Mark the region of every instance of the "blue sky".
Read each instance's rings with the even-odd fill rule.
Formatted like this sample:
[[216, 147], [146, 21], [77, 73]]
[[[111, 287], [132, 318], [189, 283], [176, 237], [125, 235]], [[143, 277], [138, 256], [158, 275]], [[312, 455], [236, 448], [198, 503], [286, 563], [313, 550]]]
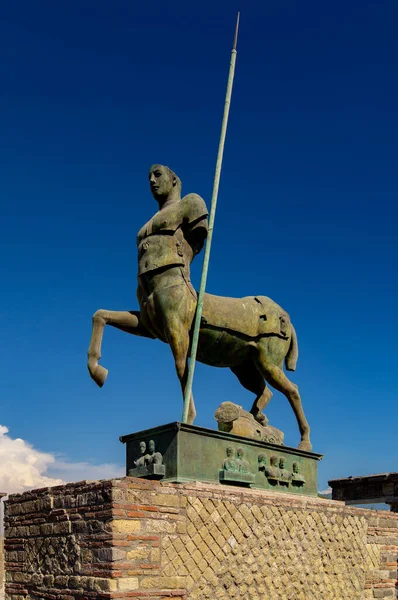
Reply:
[[[208, 281], [208, 292], [228, 296], [269, 295], [289, 312], [298, 334], [300, 357], [293, 380], [299, 385], [315, 451], [326, 454], [320, 466], [320, 489], [325, 488], [329, 478], [396, 470], [397, 370], [397, 149], [397, 2], [389, 1], [283, 2], [167, 2], [89, 1], [29, 2], [4, 5], [0, 21], [0, 107], [1, 287], [0, 306], [2, 322], [0, 420], [13, 437], [22, 438], [44, 453], [55, 455], [54, 476], [58, 462], [124, 465], [124, 449], [117, 436], [181, 418], [182, 401], [169, 348], [157, 341], [134, 338], [110, 328], [104, 334], [102, 364], [110, 370], [106, 385], [99, 390], [87, 375], [86, 362], [92, 315], [97, 308], [136, 309], [136, 232], [157, 208], [148, 190], [147, 171], [152, 162], [168, 163], [182, 179], [184, 192], [196, 192], [210, 200], [236, 10], [242, 10], [235, 82]], [[198, 365], [194, 383], [199, 425], [215, 428], [214, 409], [228, 399], [249, 408], [253, 399], [229, 371]], [[276, 392], [267, 412], [271, 424], [284, 430], [286, 445], [298, 445], [297, 425], [286, 399]], [[198, 257], [192, 274], [198, 287], [201, 262]]]

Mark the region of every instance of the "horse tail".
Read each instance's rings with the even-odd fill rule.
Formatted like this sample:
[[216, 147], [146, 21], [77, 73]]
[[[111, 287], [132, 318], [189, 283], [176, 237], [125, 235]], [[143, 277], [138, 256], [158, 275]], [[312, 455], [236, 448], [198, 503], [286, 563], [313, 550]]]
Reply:
[[294, 326], [290, 322], [291, 330], [291, 339], [289, 348], [287, 353], [285, 357], [285, 365], [287, 370], [292, 371], [296, 371], [296, 365], [298, 358], [298, 344], [297, 337]]

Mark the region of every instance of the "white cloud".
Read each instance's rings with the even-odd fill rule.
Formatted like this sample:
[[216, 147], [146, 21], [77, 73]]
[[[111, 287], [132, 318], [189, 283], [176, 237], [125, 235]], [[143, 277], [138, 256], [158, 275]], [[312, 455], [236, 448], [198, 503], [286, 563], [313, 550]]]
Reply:
[[69, 482], [85, 480], [91, 480], [106, 479], [122, 477], [125, 475], [125, 468], [111, 463], [105, 463], [97, 465], [87, 462], [70, 462], [59, 460], [58, 459], [49, 467], [49, 473], [63, 478], [63, 480]]
[[53, 454], [40, 451], [24, 440], [19, 438], [14, 439], [8, 435], [9, 431], [6, 426], [0, 425], [0, 492], [15, 493], [37, 488], [58, 485], [68, 482], [86, 479], [103, 479], [123, 476], [124, 472], [121, 466], [110, 464], [96, 465], [86, 462], [68, 462], [64, 460], [58, 460]]

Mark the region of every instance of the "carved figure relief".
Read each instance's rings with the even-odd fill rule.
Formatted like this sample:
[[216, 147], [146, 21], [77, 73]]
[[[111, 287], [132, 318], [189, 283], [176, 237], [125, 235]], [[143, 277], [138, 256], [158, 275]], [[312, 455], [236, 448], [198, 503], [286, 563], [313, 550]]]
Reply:
[[300, 463], [296, 462], [292, 463], [292, 471], [286, 468], [286, 459], [284, 456], [279, 458], [275, 455], [271, 455], [269, 459], [269, 465], [267, 465], [267, 455], [263, 453], [258, 455], [258, 470], [264, 473], [265, 476], [272, 485], [276, 485], [278, 484], [283, 487], [288, 487], [291, 483], [296, 486], [303, 486], [306, 481], [304, 476], [300, 472]]
[[266, 467], [266, 462], [267, 458], [265, 454], [264, 455], [263, 453], [258, 456], [258, 470], [264, 472]]
[[290, 482], [292, 477], [292, 473], [285, 468], [286, 464], [286, 460], [283, 456], [279, 461], [279, 466], [280, 472], [279, 481], [280, 485], [287, 486], [288, 486]]
[[238, 448], [236, 452], [232, 446], [228, 446], [226, 450], [226, 457], [222, 463], [222, 467], [219, 472], [219, 478], [221, 482], [231, 483], [233, 482], [244, 485], [251, 485], [255, 479], [255, 474], [251, 473], [249, 463], [244, 458], [244, 451], [242, 448]]
[[146, 465], [162, 465], [163, 460], [163, 456], [160, 452], [156, 452], [155, 444], [154, 440], [150, 440], [148, 444], [148, 448], [149, 452], [147, 456], [146, 457]]
[[228, 471], [232, 471], [234, 472], [238, 471], [238, 466], [236, 461], [234, 457], [235, 457], [235, 452], [233, 448], [234, 447], [227, 447], [226, 453], [228, 457], [224, 460], [223, 465], [223, 469]]
[[146, 444], [143, 440], [139, 445], [141, 455], [135, 462], [134, 460], [134, 464], [136, 467], [143, 466], [145, 465], [146, 455]]
[[161, 453], [156, 450], [155, 440], [149, 440], [148, 444], [144, 441], [139, 442], [139, 447], [140, 455], [137, 459], [133, 461], [134, 467], [128, 471], [128, 476], [137, 477], [149, 477], [155, 479], [161, 479], [165, 474], [165, 466], [163, 463], [163, 457]]
[[243, 458], [244, 454], [244, 450], [242, 448], [238, 448], [237, 452], [237, 456], [238, 470], [243, 473], [250, 473], [250, 466], [248, 462]]
[[292, 468], [293, 466], [292, 479], [292, 484], [298, 486], [302, 486], [305, 482], [306, 481], [304, 476], [300, 473], [300, 465], [298, 462], [294, 462]]
[[267, 467], [265, 467], [264, 472], [268, 480], [277, 481], [279, 481], [280, 475], [280, 471], [278, 465], [278, 457], [274, 455], [271, 455], [270, 460], [270, 465]]

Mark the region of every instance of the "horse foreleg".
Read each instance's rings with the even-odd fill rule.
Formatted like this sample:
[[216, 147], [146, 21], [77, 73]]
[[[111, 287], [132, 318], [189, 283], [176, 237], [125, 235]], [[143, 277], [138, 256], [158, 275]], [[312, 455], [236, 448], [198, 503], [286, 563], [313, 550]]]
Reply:
[[97, 363], [101, 357], [101, 348], [104, 329], [107, 324], [131, 334], [154, 338], [145, 328], [140, 321], [140, 311], [111, 311], [100, 309], [93, 315], [92, 322], [92, 333], [88, 353], [88, 368], [90, 375], [100, 388], [107, 378], [108, 370]]
[[[179, 379], [183, 396], [184, 399], [186, 385], [188, 376], [188, 361], [189, 339], [189, 333], [183, 328], [177, 328], [174, 330], [168, 332], [167, 338], [171, 348], [175, 362], [176, 371]], [[192, 392], [190, 398], [188, 414], [188, 424], [193, 424], [196, 415], [196, 411]]]
[[270, 363], [264, 351], [258, 346], [258, 355], [255, 360], [257, 367], [263, 375], [267, 382], [276, 389], [285, 395], [291, 406], [296, 417], [301, 436], [301, 441], [299, 445], [299, 449], [310, 451], [312, 447], [310, 440], [310, 428], [304, 413], [298, 387], [289, 380], [281, 369], [275, 365]]

